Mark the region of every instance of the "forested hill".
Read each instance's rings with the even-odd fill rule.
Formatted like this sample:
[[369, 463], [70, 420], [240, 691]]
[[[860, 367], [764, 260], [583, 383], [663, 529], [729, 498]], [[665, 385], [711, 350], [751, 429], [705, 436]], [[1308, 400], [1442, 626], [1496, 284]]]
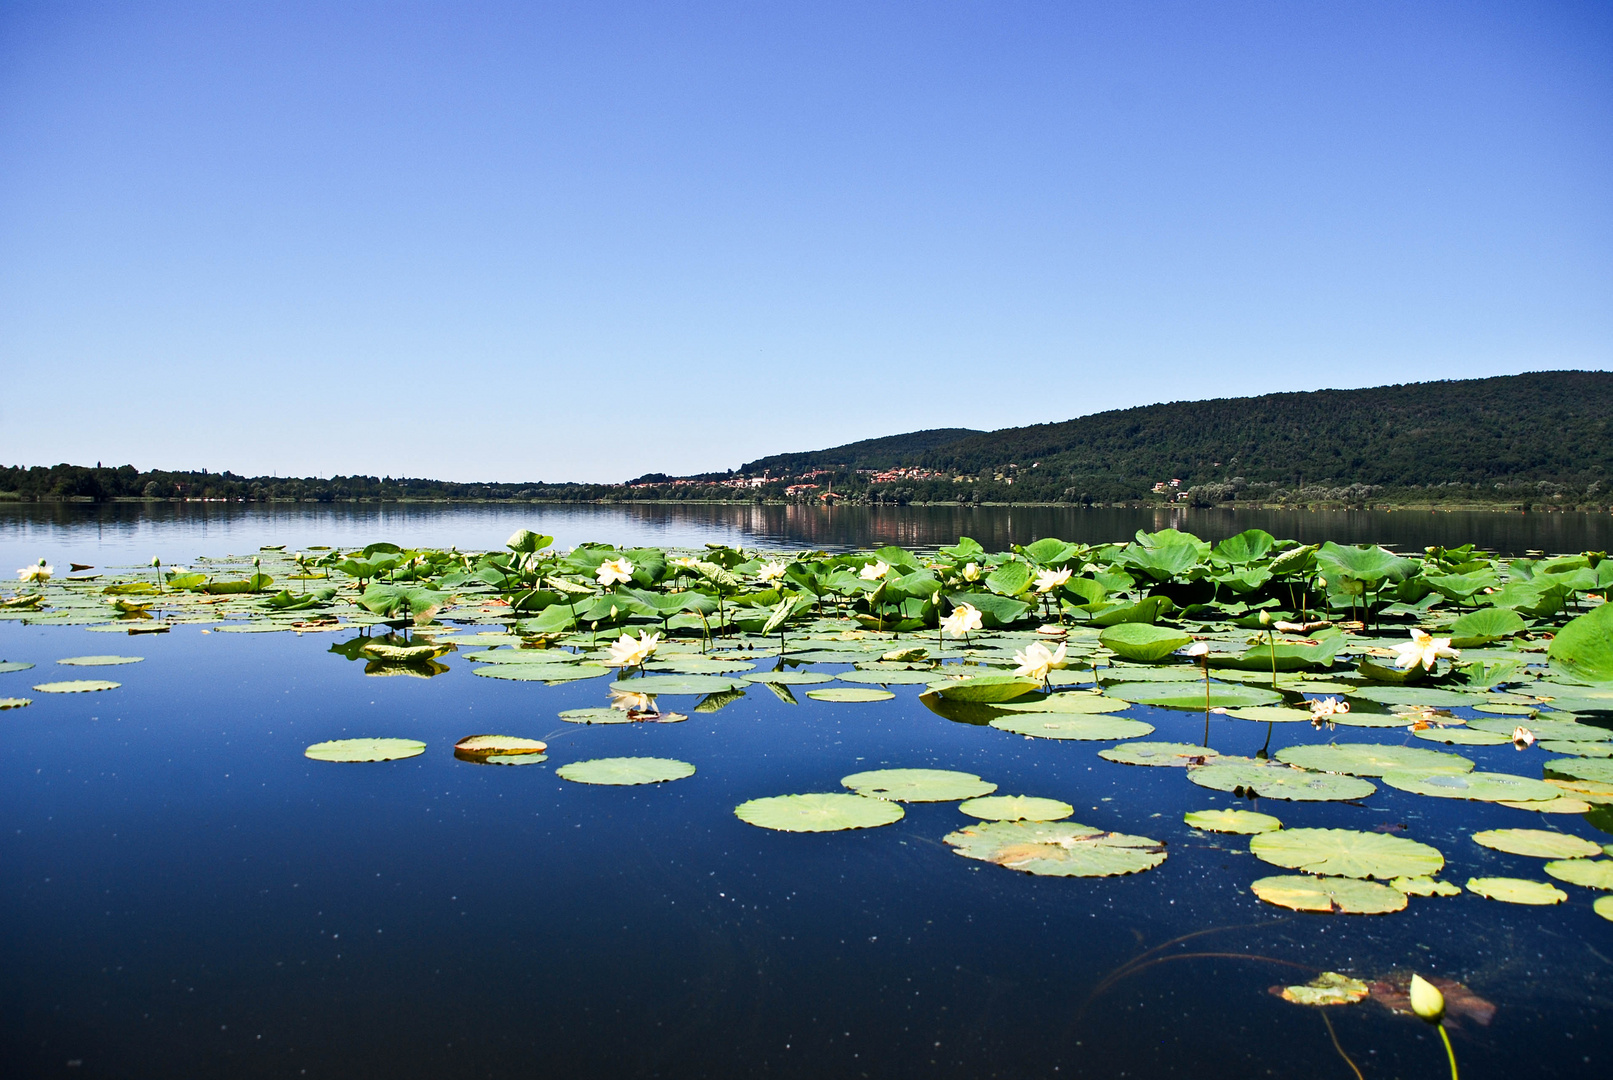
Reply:
[[[859, 470], [911, 466], [949, 476], [1016, 483], [1028, 499], [1032, 490], [1054, 500], [1136, 498], [1161, 482], [1180, 480], [1180, 489], [1225, 487], [1281, 489], [1365, 487], [1401, 489], [1434, 485], [1501, 488], [1544, 484], [1582, 493], [1597, 484], [1605, 488], [1613, 468], [1613, 372], [1562, 371], [1469, 380], [1416, 383], [1357, 390], [1329, 390], [1163, 404], [1099, 413], [1063, 422], [974, 434], [892, 458], [887, 446], [909, 436], [850, 445], [881, 447], [876, 459], [839, 458], [835, 463]], [[751, 474], [796, 454], [746, 464], [740, 472]], [[812, 457], [832, 462], [835, 452], [826, 451]]]
[[941, 428], [865, 440], [822, 450], [777, 454], [744, 465], [740, 472], [747, 475], [793, 475], [819, 467], [835, 465], [852, 465], [858, 468], [885, 469], [912, 463], [925, 453], [955, 444], [971, 436], [990, 437], [988, 433], [968, 428]]

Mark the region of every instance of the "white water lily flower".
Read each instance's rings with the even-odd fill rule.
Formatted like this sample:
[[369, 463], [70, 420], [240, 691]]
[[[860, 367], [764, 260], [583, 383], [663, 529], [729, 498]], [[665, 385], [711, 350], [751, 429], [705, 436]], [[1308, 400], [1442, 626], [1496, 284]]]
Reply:
[[964, 580], [972, 582], [978, 580], [980, 576], [980, 568], [978, 564], [974, 562], [969, 562], [963, 568], [961, 573]]
[[1350, 710], [1350, 704], [1337, 698], [1327, 697], [1328, 698], [1314, 699], [1310, 700], [1309, 705], [1314, 719], [1327, 719], [1337, 715], [1347, 714]]
[[1536, 740], [1534, 733], [1525, 726], [1516, 726], [1512, 735], [1512, 740], [1515, 748], [1521, 751], [1534, 744]]
[[642, 665], [657, 649], [661, 634], [642, 632], [637, 640], [624, 632], [617, 641], [608, 648], [609, 661], [613, 666], [628, 667]]
[[783, 561], [770, 561], [763, 563], [757, 573], [757, 577], [760, 582], [766, 583], [782, 579], [787, 567]]
[[36, 565], [19, 569], [19, 582], [36, 582], [43, 583], [52, 577], [54, 568], [46, 563], [42, 557]]
[[596, 572], [596, 579], [602, 586], [609, 587], [614, 584], [631, 581], [634, 570], [633, 564], [626, 557], [617, 559], [607, 560], [601, 563]]
[[1022, 651], [1016, 653], [1014, 659], [1018, 666], [1013, 674], [1041, 681], [1046, 681], [1050, 670], [1065, 667], [1066, 649], [1065, 643], [1060, 643], [1056, 651], [1050, 651], [1040, 642], [1032, 642]]
[[1182, 655], [1196, 659], [1206, 656], [1210, 650], [1208, 643], [1201, 641], [1197, 641], [1182, 650]]
[[1052, 591], [1064, 585], [1071, 578], [1071, 570], [1066, 568], [1061, 570], [1045, 570], [1039, 573], [1036, 579], [1034, 587], [1037, 593], [1044, 594]]
[[1410, 632], [1412, 640], [1394, 647], [1398, 655], [1394, 665], [1398, 668], [1410, 669], [1420, 664], [1425, 670], [1432, 671], [1440, 657], [1456, 660], [1461, 652], [1450, 647], [1451, 638], [1434, 638], [1424, 630], [1413, 628]]
[[859, 573], [859, 577], [863, 580], [870, 581], [880, 580], [890, 572], [891, 567], [883, 561], [875, 560], [874, 562], [864, 566]]
[[972, 605], [965, 603], [956, 606], [950, 614], [941, 620], [940, 625], [946, 633], [955, 638], [964, 638], [970, 631], [982, 629], [982, 620], [980, 611]]
[[630, 713], [658, 713], [653, 695], [622, 691], [614, 689], [610, 690], [610, 708]]

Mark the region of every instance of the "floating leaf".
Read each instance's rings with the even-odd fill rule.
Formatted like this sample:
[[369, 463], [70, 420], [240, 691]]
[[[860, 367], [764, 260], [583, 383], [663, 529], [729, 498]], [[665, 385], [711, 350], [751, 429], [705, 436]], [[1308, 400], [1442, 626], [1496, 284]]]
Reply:
[[1390, 883], [1395, 888], [1408, 895], [1426, 896], [1452, 896], [1461, 894], [1461, 888], [1450, 883], [1419, 875], [1410, 877], [1401, 876], [1393, 878]]
[[676, 657], [657, 662], [650, 662], [647, 666], [649, 671], [694, 675], [748, 672], [754, 671], [756, 664], [747, 661], [735, 659], [714, 659], [699, 657]]
[[926, 685], [935, 683], [937, 675], [934, 671], [902, 669], [900, 670], [858, 670], [842, 672], [835, 676], [839, 681], [864, 684], [899, 685]]
[[1546, 740], [1538, 744], [1541, 749], [1552, 753], [1601, 758], [1613, 757], [1613, 743], [1597, 742], [1581, 742]]
[[473, 668], [471, 673], [478, 676], [508, 681], [563, 682], [594, 678], [613, 673], [613, 669], [600, 665], [582, 664], [502, 663]]
[[1556, 775], [1597, 783], [1613, 784], [1613, 760], [1576, 758], [1548, 759], [1544, 765], [1545, 770]]
[[1393, 705], [1418, 705], [1447, 708], [1471, 705], [1474, 699], [1470, 696], [1454, 691], [1435, 688], [1391, 686], [1364, 686], [1352, 691], [1351, 697]]
[[492, 734], [467, 736], [454, 745], [455, 758], [479, 764], [518, 765], [539, 763], [547, 759], [545, 742], [518, 737]]
[[1218, 752], [1209, 748], [1190, 744], [1167, 742], [1129, 742], [1099, 751], [1100, 757], [1117, 763], [1146, 766], [1184, 767], [1190, 765], [1202, 765], [1219, 756]]
[[1512, 742], [1510, 734], [1506, 735], [1468, 728], [1464, 726], [1448, 727], [1439, 727], [1431, 726], [1413, 730], [1412, 734], [1419, 739], [1450, 745], [1487, 746], [1508, 744]]
[[[1530, 720], [1522, 721], [1538, 739], [1597, 742], [1613, 740], [1613, 730], [1588, 724], [1538, 717]], [[1506, 735], [1509, 741], [1513, 729], [1520, 721], [1515, 717], [1504, 718], [1479, 717], [1469, 721], [1467, 726], [1472, 729], [1493, 732]]]
[[1484, 897], [1513, 904], [1534, 905], [1554, 905], [1567, 899], [1567, 894], [1549, 883], [1506, 877], [1481, 877], [1469, 879], [1466, 884], [1468, 890]]
[[1407, 903], [1406, 894], [1387, 885], [1343, 877], [1324, 878], [1305, 875], [1283, 875], [1259, 879], [1251, 884], [1252, 892], [1263, 901], [1294, 910], [1346, 914], [1384, 914], [1403, 910]]
[[85, 656], [65, 658], [57, 661], [58, 664], [73, 666], [116, 666], [141, 662], [145, 659], [141, 657], [128, 657], [112, 655], [103, 656]]
[[31, 662], [11, 661], [0, 661], [0, 673], [6, 673], [27, 670], [36, 666]]
[[1546, 863], [1544, 869], [1549, 875], [1563, 881], [1593, 889], [1613, 890], [1613, 859], [1570, 858]]
[[733, 811], [740, 820], [759, 827], [788, 832], [828, 832], [877, 827], [891, 824], [906, 815], [899, 803], [847, 793], [813, 793], [757, 798], [741, 804]]
[[1103, 715], [1073, 715], [1038, 713], [1025, 713], [995, 718], [990, 721], [990, 726], [1007, 732], [1039, 738], [1093, 741], [1104, 741], [1137, 738], [1150, 734], [1155, 730], [1153, 726], [1141, 721]]
[[1088, 714], [1102, 714], [1122, 711], [1131, 707], [1131, 703], [1111, 697], [1081, 692], [1059, 692], [1034, 701], [1013, 701], [1002, 703], [998, 707], [1006, 711], [1019, 712]]
[[7, 697], [5, 698], [0, 698], [0, 710], [19, 708], [24, 707], [30, 704], [32, 699], [22, 698]]
[[1308, 708], [1298, 708], [1274, 705], [1231, 708], [1226, 715], [1239, 719], [1260, 722], [1277, 722], [1288, 723], [1312, 720], [1312, 714]]
[[1282, 822], [1274, 816], [1247, 810], [1227, 809], [1211, 809], [1191, 812], [1184, 815], [1185, 823], [1197, 829], [1212, 832], [1251, 835], [1282, 829]]
[[1507, 853], [1551, 859], [1573, 859], [1600, 856], [1603, 848], [1593, 842], [1568, 834], [1546, 830], [1518, 828], [1484, 830], [1473, 835], [1473, 840], [1482, 846]]
[[933, 687], [944, 697], [950, 700], [983, 703], [992, 703], [1008, 701], [1040, 689], [1041, 684], [1029, 678], [1007, 674], [987, 674], [959, 681], [938, 684]]
[[555, 775], [570, 781], [594, 785], [629, 786], [673, 781], [693, 775], [697, 769], [691, 764], [673, 759], [646, 757], [617, 757], [596, 759], [569, 763], [555, 770]]
[[1431, 773], [1413, 770], [1391, 770], [1381, 776], [1384, 783], [1399, 790], [1430, 796], [1488, 801], [1526, 802], [1556, 798], [1561, 792], [1543, 781], [1508, 774], [1479, 772], [1465, 774]]
[[977, 775], [959, 771], [931, 769], [902, 769], [898, 768], [859, 772], [842, 778], [841, 784], [864, 796], [906, 802], [940, 802], [961, 800], [986, 795], [996, 790], [997, 785], [983, 780]]
[[811, 671], [769, 671], [748, 673], [742, 676], [743, 680], [749, 683], [787, 685], [809, 685], [832, 681], [835, 677], [827, 673]]
[[1598, 898], [1593, 904], [1593, 909], [1595, 913], [1607, 920], [1613, 921], [1613, 896]]
[[1107, 832], [1076, 824], [997, 821], [964, 827], [943, 838], [959, 855], [1034, 874], [1050, 876], [1103, 877], [1135, 873], [1151, 869], [1166, 860], [1164, 845], [1150, 838]]
[[1099, 636], [1099, 643], [1124, 659], [1147, 663], [1158, 661], [1191, 643], [1191, 637], [1177, 629], [1138, 622], [1125, 622], [1104, 629]]
[[1586, 614], [1571, 620], [1554, 635], [1548, 649], [1551, 665], [1574, 680], [1590, 683], [1613, 683], [1613, 607], [1603, 603]]
[[592, 724], [616, 724], [633, 722], [624, 710], [601, 707], [594, 708], [582, 708], [566, 710], [559, 713], [559, 719], [569, 723]]
[[649, 675], [641, 677], [616, 681], [611, 684], [611, 688], [622, 692], [648, 694], [691, 695], [704, 695], [742, 688], [743, 680], [715, 675]]
[[1444, 864], [1444, 857], [1436, 848], [1406, 838], [1375, 832], [1328, 828], [1293, 828], [1256, 835], [1249, 848], [1256, 857], [1274, 865], [1316, 874], [1371, 879], [1437, 874]]
[[988, 796], [972, 798], [960, 803], [959, 808], [963, 813], [986, 820], [1021, 820], [1039, 822], [1057, 821], [1068, 817], [1075, 811], [1070, 804], [1054, 799], [1019, 795], [1021, 796]]
[[1411, 747], [1364, 743], [1332, 743], [1292, 746], [1279, 751], [1275, 757], [1282, 762], [1313, 770], [1362, 776], [1379, 776], [1392, 769], [1413, 769], [1426, 772], [1468, 772], [1474, 768], [1474, 762], [1458, 755]]
[[1205, 686], [1201, 681], [1191, 682], [1132, 682], [1109, 685], [1105, 688], [1107, 694], [1137, 704], [1178, 709], [1233, 708], [1273, 704], [1282, 701], [1281, 693], [1245, 684], [1211, 681], [1207, 703]]
[[1405, 728], [1412, 722], [1410, 718], [1401, 714], [1373, 713], [1355, 707], [1350, 713], [1340, 713], [1327, 718], [1327, 722], [1341, 726], [1367, 728]]
[[42, 683], [32, 687], [36, 692], [47, 693], [78, 693], [100, 691], [118, 688], [121, 684], [117, 682], [102, 680], [73, 680]]
[[1370, 781], [1346, 775], [1313, 772], [1275, 763], [1262, 763], [1253, 759], [1222, 756], [1203, 766], [1188, 768], [1188, 779], [1194, 784], [1216, 790], [1233, 792], [1242, 789], [1261, 797], [1295, 801], [1345, 801], [1363, 799], [1377, 790]]
[[746, 694], [744, 690], [738, 688], [705, 695], [694, 707], [694, 712], [705, 713], [712, 713], [720, 710], [744, 698]]
[[1309, 983], [1302, 986], [1287, 986], [1280, 995], [1292, 1003], [1314, 1007], [1353, 1004], [1366, 998], [1370, 990], [1365, 982], [1333, 972], [1323, 972]]
[[395, 738], [352, 738], [327, 741], [314, 744], [305, 749], [305, 756], [315, 760], [338, 762], [371, 762], [407, 759], [423, 754], [426, 744], [415, 740]]

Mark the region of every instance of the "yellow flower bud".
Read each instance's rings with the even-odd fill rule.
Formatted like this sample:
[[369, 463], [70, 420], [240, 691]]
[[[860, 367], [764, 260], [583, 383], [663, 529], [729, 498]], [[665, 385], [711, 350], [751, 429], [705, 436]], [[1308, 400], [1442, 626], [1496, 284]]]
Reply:
[[1409, 994], [1410, 1002], [1413, 1012], [1419, 1017], [1430, 1023], [1438, 1023], [1444, 1015], [1445, 1003], [1443, 995], [1439, 989], [1415, 973], [1410, 981]]

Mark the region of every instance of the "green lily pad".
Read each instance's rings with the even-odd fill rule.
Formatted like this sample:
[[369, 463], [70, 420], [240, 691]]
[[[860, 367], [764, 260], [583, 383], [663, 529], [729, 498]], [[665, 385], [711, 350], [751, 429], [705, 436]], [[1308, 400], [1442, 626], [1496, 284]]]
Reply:
[[1613, 757], [1613, 743], [1597, 742], [1579, 742], [1547, 740], [1537, 743], [1540, 749], [1553, 753], [1585, 757], [1605, 758]]
[[1551, 758], [1544, 763], [1544, 769], [1555, 775], [1604, 784], [1613, 784], [1613, 760], [1577, 758]]
[[1282, 875], [1259, 879], [1251, 884], [1252, 891], [1263, 901], [1292, 910], [1344, 914], [1385, 914], [1403, 910], [1407, 903], [1407, 895], [1387, 885], [1345, 877], [1318, 877], [1307, 875]]
[[454, 755], [458, 759], [477, 764], [502, 765], [524, 765], [540, 763], [547, 760], [547, 744], [542, 741], [512, 736], [485, 734], [469, 736], [456, 743], [454, 747]]
[[57, 661], [59, 665], [80, 666], [116, 666], [141, 662], [145, 659], [141, 657], [128, 657], [112, 655], [103, 656], [85, 656], [65, 658]]
[[1547, 862], [1543, 868], [1549, 875], [1563, 881], [1589, 888], [1613, 891], [1613, 859], [1576, 858]]
[[1446, 708], [1457, 707], [1474, 704], [1476, 700], [1473, 696], [1454, 691], [1430, 687], [1371, 685], [1355, 689], [1349, 696], [1391, 705], [1419, 705]]
[[1609, 921], [1613, 921], [1613, 896], [1598, 898], [1593, 904], [1593, 909], [1596, 914]]
[[1260, 722], [1275, 722], [1288, 723], [1312, 720], [1312, 715], [1309, 709], [1275, 705], [1266, 705], [1230, 709], [1226, 715], [1239, 719]]
[[1145, 623], [1121, 623], [1104, 629], [1099, 636], [1100, 644], [1124, 659], [1147, 663], [1156, 662], [1191, 643], [1190, 636], [1177, 629]]
[[742, 679], [716, 675], [649, 675], [612, 682], [611, 688], [618, 691], [647, 694], [690, 695], [704, 695], [742, 688], [744, 684]]
[[1538, 829], [1511, 828], [1481, 831], [1473, 835], [1473, 840], [1482, 846], [1507, 853], [1551, 859], [1574, 859], [1600, 856], [1602, 852], [1600, 845], [1570, 834]]
[[827, 673], [812, 671], [769, 671], [747, 673], [741, 677], [747, 683], [785, 685], [810, 685], [833, 681], [834, 676]]
[[949, 700], [982, 703], [992, 703], [1008, 701], [1040, 689], [1041, 684], [1029, 678], [1007, 674], [986, 674], [962, 680], [934, 684], [932, 688]]
[[[511, 664], [531, 664], [547, 666], [557, 666], [579, 662], [576, 654], [556, 649], [527, 649], [517, 648], [482, 649], [462, 654], [464, 660], [480, 663]], [[436, 643], [440, 644], [446, 639], [436, 638]]]
[[943, 837], [962, 856], [1037, 875], [1051, 876], [1102, 877], [1135, 873], [1151, 869], [1166, 860], [1164, 845], [1150, 838], [1107, 832], [1076, 824], [996, 821], [967, 826]]
[[1129, 742], [1099, 751], [1099, 757], [1118, 763], [1145, 766], [1183, 767], [1190, 765], [1202, 765], [1219, 756], [1218, 752], [1209, 748], [1190, 744], [1167, 742]]
[[1426, 897], [1433, 896], [1453, 896], [1462, 894], [1461, 888], [1448, 882], [1437, 880], [1424, 875], [1416, 876], [1401, 876], [1393, 878], [1390, 883], [1393, 887], [1406, 894]]
[[1504, 745], [1511, 742], [1510, 734], [1504, 735], [1498, 733], [1472, 729], [1465, 726], [1443, 727], [1430, 727], [1412, 730], [1411, 735], [1422, 740], [1450, 745], [1479, 746]]
[[1613, 608], [1603, 603], [1586, 614], [1571, 620], [1555, 634], [1548, 650], [1552, 667], [1566, 673], [1570, 678], [1590, 683], [1613, 683]]
[[1282, 762], [1313, 770], [1362, 776], [1379, 776], [1391, 769], [1413, 769], [1431, 772], [1469, 772], [1475, 767], [1472, 761], [1459, 755], [1411, 747], [1364, 743], [1331, 743], [1294, 746], [1280, 750], [1275, 757]]
[[840, 783], [864, 796], [904, 802], [947, 802], [987, 795], [996, 790], [997, 785], [983, 780], [977, 775], [959, 771], [932, 769], [904, 769], [899, 768], [866, 771], [848, 775]]
[[1024, 713], [996, 718], [990, 721], [990, 726], [1011, 733], [1039, 738], [1093, 741], [1104, 741], [1137, 738], [1150, 734], [1155, 730], [1153, 726], [1141, 721], [1103, 715]]
[[1429, 796], [1487, 801], [1530, 802], [1557, 798], [1563, 792], [1544, 781], [1502, 773], [1475, 772], [1466, 774], [1434, 773], [1412, 770], [1391, 770], [1382, 775], [1383, 782], [1396, 789]]
[[1262, 797], [1293, 801], [1354, 801], [1370, 796], [1376, 789], [1371, 782], [1357, 777], [1328, 773], [1317, 773], [1276, 763], [1262, 763], [1253, 759], [1222, 756], [1203, 766], [1189, 766], [1188, 780], [1201, 787], [1230, 792], [1243, 789]]
[[1468, 890], [1484, 897], [1509, 903], [1528, 905], [1554, 905], [1567, 899], [1566, 893], [1548, 883], [1507, 877], [1482, 877], [1469, 879], [1466, 884]]
[[338, 762], [369, 762], [399, 760], [418, 756], [425, 751], [425, 743], [416, 740], [393, 738], [353, 738], [327, 741], [308, 746], [305, 750], [305, 756], [315, 760]]
[[1251, 835], [1282, 829], [1282, 822], [1274, 816], [1247, 810], [1227, 809], [1211, 809], [1191, 812], [1184, 815], [1185, 823], [1197, 829], [1212, 832]]
[[616, 724], [633, 722], [624, 710], [601, 707], [594, 708], [582, 708], [566, 710], [559, 713], [559, 719], [568, 723], [591, 724]]
[[693, 675], [702, 675], [749, 672], [754, 671], [756, 664], [737, 659], [715, 659], [703, 657], [680, 657], [650, 661], [646, 666], [649, 671]]
[[599, 665], [587, 664], [561, 664], [505, 663], [472, 668], [473, 675], [509, 681], [561, 682], [593, 678], [612, 673], [613, 669]]
[[1410, 839], [1381, 833], [1331, 828], [1293, 828], [1255, 835], [1249, 849], [1258, 858], [1274, 865], [1316, 874], [1369, 879], [1387, 879], [1399, 876], [1433, 875], [1445, 865], [1443, 855], [1435, 848]]
[[759, 827], [786, 832], [828, 832], [877, 827], [891, 824], [905, 816], [905, 811], [898, 803], [846, 793], [813, 793], [757, 798], [741, 804], [733, 811], [740, 820]]
[[647, 757], [618, 757], [595, 759], [568, 763], [555, 770], [556, 775], [573, 782], [595, 785], [630, 786], [673, 781], [693, 775], [696, 770], [692, 764], [674, 759]]
[[36, 666], [31, 662], [11, 661], [0, 661], [0, 673], [6, 673], [27, 670]]
[[1141, 705], [1176, 709], [1235, 708], [1272, 704], [1282, 701], [1281, 693], [1246, 684], [1211, 681], [1208, 703], [1203, 682], [1135, 682], [1107, 685], [1105, 691], [1108, 695]]
[[1081, 714], [1086, 715], [1119, 712], [1131, 707], [1131, 703], [1106, 696], [1080, 692], [1059, 692], [1035, 701], [1013, 701], [1002, 703], [996, 707], [1007, 711], [1020, 712]]
[[960, 811], [978, 818], [988, 820], [1021, 820], [1039, 822], [1057, 821], [1068, 817], [1075, 811], [1070, 804], [1054, 799], [1022, 796], [987, 796], [968, 799], [959, 805]]
[[34, 691], [44, 693], [77, 693], [101, 691], [118, 688], [121, 684], [113, 681], [99, 680], [73, 680], [43, 683], [32, 686]]
[[1509, 739], [1515, 726], [1525, 726], [1539, 739], [1597, 742], [1613, 740], [1613, 730], [1588, 724], [1543, 718], [1528, 719], [1479, 717], [1469, 721], [1467, 726], [1472, 729], [1495, 732], [1506, 735]]
[[0, 698], [0, 710], [19, 708], [24, 707], [31, 704], [32, 699], [24, 698], [6, 697], [8, 698]]
[[1365, 982], [1333, 972], [1324, 972], [1306, 985], [1285, 987], [1281, 995], [1287, 1001], [1305, 1006], [1320, 1007], [1351, 1004], [1364, 1000], [1369, 995], [1369, 986]]
[[926, 685], [934, 683], [937, 677], [935, 672], [926, 670], [859, 670], [840, 672], [834, 677], [839, 681], [852, 683], [888, 685]]
[[808, 697], [820, 701], [836, 703], [863, 703], [889, 700], [895, 697], [893, 693], [884, 689], [856, 687], [827, 687], [805, 691]]
[[1406, 716], [1399, 714], [1375, 713], [1353, 708], [1352, 712], [1336, 714], [1327, 718], [1327, 722], [1346, 727], [1373, 728], [1405, 728], [1413, 722]]

